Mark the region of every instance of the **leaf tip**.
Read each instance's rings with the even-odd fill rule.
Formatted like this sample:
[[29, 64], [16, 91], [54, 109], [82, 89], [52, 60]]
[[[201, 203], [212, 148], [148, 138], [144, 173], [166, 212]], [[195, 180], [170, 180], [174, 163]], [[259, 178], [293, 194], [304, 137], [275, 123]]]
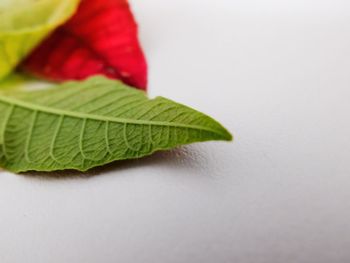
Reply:
[[225, 141], [233, 141], [234, 139], [234, 137], [225, 127], [221, 126], [221, 139]]

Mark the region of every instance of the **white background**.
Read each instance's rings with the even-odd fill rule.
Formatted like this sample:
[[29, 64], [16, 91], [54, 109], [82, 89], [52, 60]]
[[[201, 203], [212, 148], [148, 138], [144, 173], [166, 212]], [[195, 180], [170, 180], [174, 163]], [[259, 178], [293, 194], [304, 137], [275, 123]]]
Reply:
[[20, 175], [0, 172], [0, 263], [60, 263], [64, 262], [105, 263], [225, 263], [290, 263], [294, 262], [343, 263], [350, 261], [350, 49], [350, 2], [346, 0], [152, 0], [133, 0], [132, 5], [141, 26], [141, 38], [150, 64], [150, 96], [162, 95], [192, 106], [214, 116], [235, 134], [235, 143], [214, 142], [188, 146], [179, 151], [158, 154], [138, 161], [122, 162], [97, 170], [85, 177], [52, 178], [48, 176]]

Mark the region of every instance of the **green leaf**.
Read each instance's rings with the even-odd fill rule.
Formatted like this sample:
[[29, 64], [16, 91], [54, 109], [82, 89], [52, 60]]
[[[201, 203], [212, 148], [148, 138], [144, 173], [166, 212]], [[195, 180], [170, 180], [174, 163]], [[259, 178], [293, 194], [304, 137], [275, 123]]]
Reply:
[[78, 5], [80, 0], [0, 0], [0, 79], [7, 75], [14, 69], [21, 60], [53, 30], [73, 15]]
[[143, 92], [126, 86], [118, 81], [110, 80], [103, 77], [94, 77], [82, 82], [68, 82], [50, 89], [30, 92], [18, 91], [0, 95], [0, 143], [0, 166], [15, 172], [21, 172], [30, 170], [47, 171], [70, 169], [85, 171], [93, 167], [102, 165], [117, 160], [137, 158], [148, 155], [156, 151], [169, 149], [180, 145], [211, 140], [232, 140], [230, 133], [216, 121], [204, 114], [182, 105], [161, 97], [149, 100]]

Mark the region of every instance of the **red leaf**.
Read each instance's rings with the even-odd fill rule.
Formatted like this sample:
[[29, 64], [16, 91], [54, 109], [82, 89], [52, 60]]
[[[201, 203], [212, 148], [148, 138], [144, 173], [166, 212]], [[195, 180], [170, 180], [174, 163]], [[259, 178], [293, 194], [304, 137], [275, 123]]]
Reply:
[[57, 29], [37, 48], [33, 52], [22, 64], [22, 68], [36, 76], [55, 81], [61, 81], [73, 79], [80, 80], [96, 74], [102, 74], [111, 78], [120, 79], [129, 85], [137, 87], [141, 89], [146, 89], [147, 83], [147, 66], [146, 61], [138, 40], [137, 33], [137, 25], [130, 10], [127, 0], [82, 0], [77, 12], [67, 23]]

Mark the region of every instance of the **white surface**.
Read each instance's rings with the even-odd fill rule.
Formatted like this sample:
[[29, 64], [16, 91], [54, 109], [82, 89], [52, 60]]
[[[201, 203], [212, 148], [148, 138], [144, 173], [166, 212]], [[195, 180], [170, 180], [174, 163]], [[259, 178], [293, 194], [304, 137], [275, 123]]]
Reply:
[[218, 119], [234, 133], [236, 138], [234, 143], [208, 143], [186, 147], [182, 152], [162, 153], [139, 161], [125, 162], [97, 171], [98, 175], [84, 178], [51, 178], [0, 173], [0, 263], [34, 262], [39, 263], [83, 262], [164, 263], [234, 263], [290, 263], [294, 262], [343, 263], [350, 261], [350, 86], [350, 3], [346, 0], [204, 0], [133, 0], [133, 6], [141, 26], [142, 38], [150, 64], [150, 95], [164, 95], [202, 110]]

